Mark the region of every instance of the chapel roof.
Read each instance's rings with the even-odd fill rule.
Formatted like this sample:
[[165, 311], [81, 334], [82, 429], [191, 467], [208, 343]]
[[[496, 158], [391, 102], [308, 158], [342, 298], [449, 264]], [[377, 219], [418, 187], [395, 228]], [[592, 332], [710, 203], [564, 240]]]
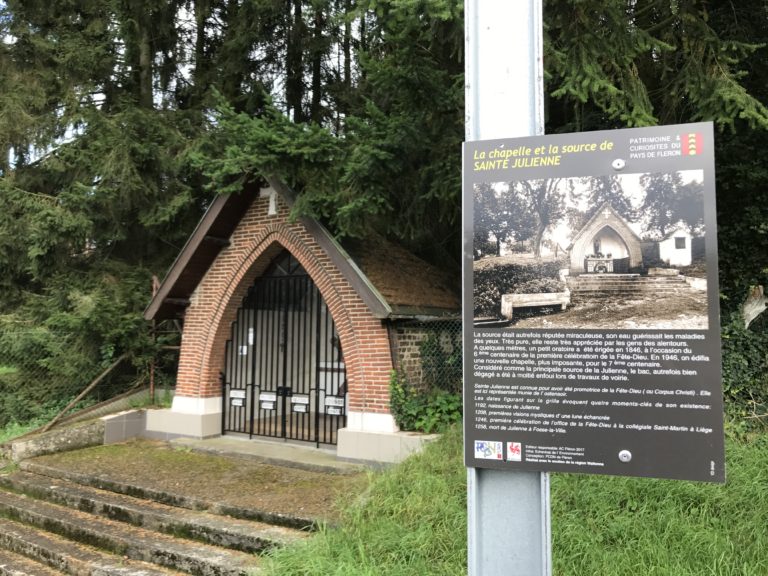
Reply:
[[401, 316], [439, 314], [441, 310], [458, 312], [462, 306], [457, 292], [458, 284], [449, 274], [427, 263], [402, 247], [376, 234], [370, 234], [366, 238], [347, 240], [343, 242], [344, 247], [366, 276], [390, 305], [393, 309], [393, 315]]
[[[445, 272], [427, 263], [400, 246], [376, 234], [372, 234], [363, 239], [348, 240], [341, 244], [316, 220], [305, 217], [299, 219], [325, 251], [368, 306], [374, 316], [381, 318], [409, 318], [455, 316], [462, 309], [457, 283]], [[228, 240], [253, 201], [258, 195], [258, 190], [245, 190], [237, 194], [218, 196], [211, 204], [166, 275], [144, 313], [146, 320], [159, 320], [176, 318], [182, 315], [192, 294], [222, 249], [228, 245]], [[293, 192], [280, 181], [269, 179], [271, 185], [290, 206], [294, 200]]]
[[624, 218], [606, 201], [600, 207], [582, 227], [572, 239], [569, 249], [573, 247], [582, 236], [593, 234], [604, 226], [609, 225], [620, 232], [626, 234], [638, 243], [641, 241], [639, 237], [630, 227]]
[[687, 226], [681, 222], [679, 222], [673, 226], [667, 234], [663, 236], [661, 241], [668, 240], [681, 233], [686, 235], [690, 237], [693, 237]]

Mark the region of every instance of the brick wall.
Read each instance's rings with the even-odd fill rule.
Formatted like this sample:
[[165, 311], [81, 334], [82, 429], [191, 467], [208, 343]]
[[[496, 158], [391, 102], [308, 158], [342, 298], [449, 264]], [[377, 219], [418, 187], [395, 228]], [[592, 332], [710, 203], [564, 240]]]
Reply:
[[[460, 368], [462, 345], [461, 320], [442, 320], [434, 322], [401, 323], [394, 328], [394, 335], [396, 368], [404, 381], [414, 388], [426, 389], [439, 383], [439, 386], [450, 389], [460, 386], [461, 373]], [[432, 347], [424, 345], [431, 339]]]
[[289, 209], [278, 197], [277, 214], [268, 216], [269, 198], [256, 198], [230, 239], [230, 246], [220, 253], [193, 294], [185, 315], [176, 391], [176, 395], [191, 397], [215, 397], [221, 394], [219, 375], [223, 368], [225, 344], [229, 338], [231, 325], [248, 289], [263, 272], [273, 258], [285, 248], [291, 252], [310, 275], [320, 291], [335, 322], [343, 350], [347, 373], [350, 411], [389, 413], [389, 378], [392, 367], [387, 330], [382, 321], [373, 317], [365, 304], [324, 251], [300, 222], [289, 222]]

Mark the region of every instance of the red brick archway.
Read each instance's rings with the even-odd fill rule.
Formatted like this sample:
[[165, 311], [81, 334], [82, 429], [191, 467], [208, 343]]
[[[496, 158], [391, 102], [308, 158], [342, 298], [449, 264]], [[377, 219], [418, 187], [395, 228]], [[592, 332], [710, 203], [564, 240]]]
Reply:
[[389, 413], [388, 380], [392, 368], [387, 330], [380, 320], [372, 316], [366, 305], [319, 245], [300, 223], [288, 221], [288, 208], [282, 205], [275, 216], [268, 216], [266, 199], [258, 199], [253, 204], [232, 237], [230, 246], [220, 253], [193, 295], [185, 317], [176, 394], [181, 397], [210, 398], [221, 396], [219, 376], [223, 366], [225, 345], [238, 308], [249, 287], [281, 250], [286, 249], [294, 255], [314, 281], [323, 297], [335, 322], [344, 352], [349, 389], [350, 411]]

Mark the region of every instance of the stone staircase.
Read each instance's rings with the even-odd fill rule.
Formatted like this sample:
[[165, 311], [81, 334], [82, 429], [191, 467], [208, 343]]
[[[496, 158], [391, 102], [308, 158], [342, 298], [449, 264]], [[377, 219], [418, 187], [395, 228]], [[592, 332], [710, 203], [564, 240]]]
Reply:
[[65, 574], [81, 576], [152, 576], [190, 574], [204, 576], [242, 576], [261, 573], [259, 554], [272, 547], [285, 545], [306, 538], [312, 521], [232, 506], [226, 507], [138, 486], [70, 472], [26, 460], [20, 463], [18, 469], [0, 476], [0, 576], [46, 576], [50, 574]]
[[661, 297], [689, 292], [691, 289], [684, 277], [676, 275], [654, 276], [642, 276], [638, 274], [584, 274], [567, 278], [568, 286], [571, 291], [572, 301], [579, 301], [595, 297], [617, 296], [640, 297], [656, 296]]

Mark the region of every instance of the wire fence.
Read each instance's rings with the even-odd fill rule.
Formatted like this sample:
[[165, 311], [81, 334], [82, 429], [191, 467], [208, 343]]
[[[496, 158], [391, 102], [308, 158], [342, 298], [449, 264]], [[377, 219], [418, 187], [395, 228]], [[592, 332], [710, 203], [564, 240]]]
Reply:
[[[106, 354], [74, 333], [53, 332], [44, 328], [14, 329], [0, 327], [0, 428], [12, 422], [21, 423], [52, 418], [77, 397], [117, 359], [114, 355]], [[411, 321], [398, 323], [393, 329], [392, 336], [394, 366], [402, 381], [415, 390], [427, 391], [436, 389], [459, 394], [462, 388], [462, 327], [460, 318], [434, 321]], [[156, 402], [172, 394], [178, 362], [178, 346], [162, 346], [149, 358], [138, 359], [127, 357], [101, 378], [98, 383], [71, 408], [70, 412], [106, 401], [131, 390], [152, 385]]]
[[[53, 417], [84, 391], [101, 375], [100, 380], [70, 408], [75, 410], [101, 402], [133, 389], [149, 385], [152, 378], [157, 389], [168, 388], [172, 383], [177, 361], [177, 352], [173, 350], [162, 350], [155, 357], [154, 371], [150, 369], [150, 359], [136, 359], [126, 356], [121, 362], [115, 362], [118, 358], [83, 341], [75, 334], [50, 331], [44, 328], [23, 329], [0, 329], [0, 428], [8, 424], [43, 420]], [[104, 373], [113, 364], [112, 369]]]
[[462, 324], [460, 319], [442, 319], [433, 321], [411, 321], [398, 324], [394, 330], [394, 353], [395, 367], [401, 379], [411, 387], [422, 390], [439, 389], [454, 393], [462, 392]]

